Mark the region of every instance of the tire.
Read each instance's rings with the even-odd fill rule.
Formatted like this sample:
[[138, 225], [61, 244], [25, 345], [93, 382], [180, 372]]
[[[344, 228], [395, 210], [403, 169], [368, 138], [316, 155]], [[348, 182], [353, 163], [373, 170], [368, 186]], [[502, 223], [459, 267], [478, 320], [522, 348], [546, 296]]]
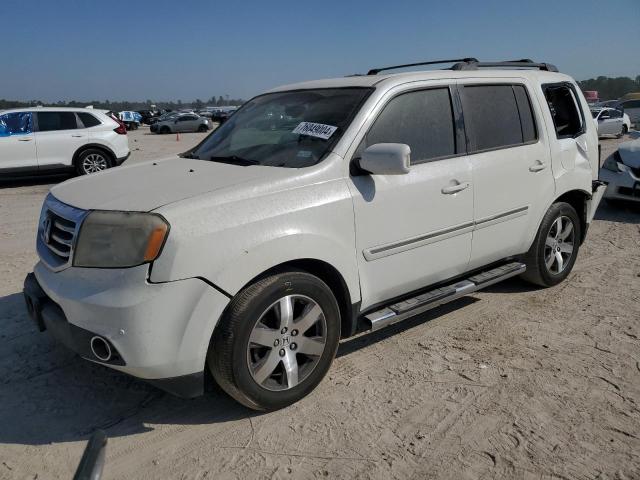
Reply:
[[621, 136], [623, 136], [627, 134], [628, 133], [628, 129], [627, 125], [623, 125], [622, 128], [621, 132]]
[[201, 125], [199, 126], [197, 131], [200, 132], [206, 132], [208, 129], [206, 125]]
[[540, 286], [549, 287], [562, 282], [570, 273], [575, 263], [578, 254], [581, 235], [581, 225], [575, 209], [569, 203], [559, 202], [553, 204], [544, 216], [533, 243], [529, 251], [523, 259], [527, 267], [526, 272], [521, 277], [527, 281]]
[[85, 175], [105, 170], [114, 166], [113, 159], [111, 155], [103, 150], [91, 148], [83, 151], [79, 154], [75, 164], [76, 171], [78, 175]]
[[[335, 297], [327, 285], [317, 277], [301, 271], [289, 271], [268, 276], [248, 286], [234, 297], [213, 334], [207, 362], [213, 376], [222, 389], [240, 403], [255, 410], [273, 410], [283, 408], [305, 397], [319, 384], [329, 369], [337, 350], [340, 332], [340, 313]], [[292, 314], [282, 317], [281, 304]]]
[[167, 126], [163, 126], [159, 129], [159, 133], [162, 134], [167, 134], [171, 133], [171, 131], [169, 127]]

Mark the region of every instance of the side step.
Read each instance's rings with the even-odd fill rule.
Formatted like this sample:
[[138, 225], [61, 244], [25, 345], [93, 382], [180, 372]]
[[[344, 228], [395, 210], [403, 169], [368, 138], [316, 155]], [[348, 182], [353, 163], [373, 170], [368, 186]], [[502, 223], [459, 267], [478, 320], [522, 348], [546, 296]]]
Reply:
[[474, 275], [451, 285], [438, 288], [390, 305], [377, 311], [364, 315], [365, 320], [370, 323], [372, 332], [449, 302], [476, 291], [522, 273], [526, 270], [525, 264], [518, 262], [512, 262]]

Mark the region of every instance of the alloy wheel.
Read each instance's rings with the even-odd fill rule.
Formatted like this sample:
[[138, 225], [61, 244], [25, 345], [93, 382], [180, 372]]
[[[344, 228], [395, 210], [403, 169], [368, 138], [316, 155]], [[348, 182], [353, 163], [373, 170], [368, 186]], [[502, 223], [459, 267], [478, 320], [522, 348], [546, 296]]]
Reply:
[[83, 159], [82, 166], [84, 173], [88, 174], [97, 172], [108, 169], [107, 159], [103, 155], [96, 153], [91, 153]]
[[547, 270], [552, 274], [557, 275], [563, 272], [569, 264], [574, 251], [575, 239], [575, 231], [573, 221], [567, 216], [562, 215], [553, 222], [545, 240], [544, 259]]
[[247, 348], [247, 360], [250, 373], [255, 382], [267, 390], [280, 391], [293, 388], [305, 380], [319, 363], [327, 342], [327, 324], [325, 315], [320, 306], [311, 298], [301, 295], [288, 295], [275, 302], [264, 311], [252, 329]]

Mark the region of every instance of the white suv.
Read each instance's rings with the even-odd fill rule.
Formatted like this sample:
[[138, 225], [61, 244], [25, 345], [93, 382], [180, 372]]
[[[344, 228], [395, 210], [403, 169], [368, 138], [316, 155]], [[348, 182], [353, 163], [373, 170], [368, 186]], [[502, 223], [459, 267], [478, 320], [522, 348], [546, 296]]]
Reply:
[[598, 179], [598, 138], [587, 104], [575, 81], [548, 65], [525, 61], [486, 64], [467, 58], [446, 70], [379, 75], [380, 68], [365, 75], [309, 82], [278, 88], [252, 99], [184, 158], [151, 162], [94, 175], [55, 186], [44, 203], [37, 234], [38, 264], [25, 281], [26, 306], [41, 329], [47, 329], [83, 357], [149, 381], [169, 391], [186, 396], [200, 395], [207, 370], [232, 397], [255, 410], [281, 408], [309, 394], [327, 373], [341, 339], [365, 330], [376, 330], [517, 274], [543, 287], [560, 283], [570, 272], [605, 187]]
[[39, 173], [53, 173], [72, 169], [81, 175], [95, 172], [122, 164], [130, 154], [125, 126], [106, 110], [79, 108], [64, 108], [34, 107], [0, 111], [0, 178], [12, 176]]

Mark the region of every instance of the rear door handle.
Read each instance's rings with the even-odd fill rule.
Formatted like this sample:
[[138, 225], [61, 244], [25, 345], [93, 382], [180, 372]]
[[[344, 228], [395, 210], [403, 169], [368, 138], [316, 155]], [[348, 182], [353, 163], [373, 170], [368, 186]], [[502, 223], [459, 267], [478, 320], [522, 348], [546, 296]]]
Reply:
[[30, 138], [21, 138], [19, 139], [18, 140], [18, 141], [23, 142], [27, 142], [33, 140]]
[[545, 169], [546, 168], [546, 164], [545, 163], [538, 160], [535, 163], [529, 167], [529, 171], [532, 172], [537, 172]]
[[464, 190], [470, 186], [470, 182], [462, 182], [464, 183], [459, 183], [445, 187], [442, 188], [441, 191], [444, 194], [454, 194]]
[[71, 135], [72, 137], [77, 138], [81, 138], [84, 136], [82, 135]]

